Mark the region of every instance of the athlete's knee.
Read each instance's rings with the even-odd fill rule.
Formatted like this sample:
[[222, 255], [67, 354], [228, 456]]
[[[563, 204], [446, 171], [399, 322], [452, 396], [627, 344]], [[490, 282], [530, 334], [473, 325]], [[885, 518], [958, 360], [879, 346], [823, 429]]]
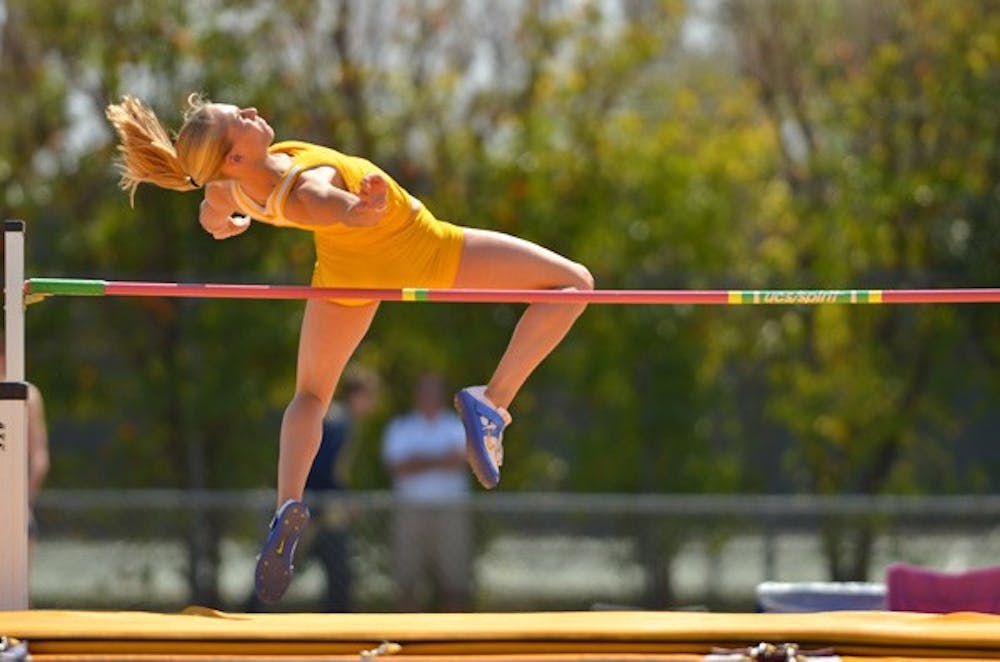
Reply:
[[296, 391], [288, 407], [290, 409], [294, 408], [298, 410], [313, 410], [325, 412], [328, 405], [324, 400], [323, 395], [318, 393], [314, 390], [304, 386], [300, 386]]
[[595, 289], [595, 282], [593, 276], [587, 267], [579, 263], [573, 263], [572, 272], [573, 281], [570, 286], [575, 289], [589, 291]]

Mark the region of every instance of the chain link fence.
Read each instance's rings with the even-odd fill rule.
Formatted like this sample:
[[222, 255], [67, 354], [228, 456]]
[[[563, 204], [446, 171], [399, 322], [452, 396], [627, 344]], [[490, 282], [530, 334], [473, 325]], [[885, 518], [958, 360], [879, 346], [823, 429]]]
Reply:
[[[506, 493], [477, 494], [465, 501], [412, 510], [385, 492], [360, 492], [338, 497], [309, 496], [314, 520], [297, 553], [297, 577], [278, 610], [388, 611], [402, 608], [500, 610], [589, 609], [598, 607], [754, 609], [754, 588], [763, 581], [881, 580], [886, 566], [899, 560], [954, 571], [1000, 561], [1000, 496], [913, 497], [709, 496]], [[33, 606], [54, 608], [174, 609], [193, 603], [230, 610], [263, 609], [251, 599], [254, 558], [273, 509], [273, 493], [266, 491], [48, 491], [41, 495], [35, 509], [39, 528], [32, 550], [31, 585]]]

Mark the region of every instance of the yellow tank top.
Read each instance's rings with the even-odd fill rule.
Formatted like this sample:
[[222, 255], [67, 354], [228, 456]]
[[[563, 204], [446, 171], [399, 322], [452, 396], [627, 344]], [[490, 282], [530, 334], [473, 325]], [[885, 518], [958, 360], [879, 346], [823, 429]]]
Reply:
[[[394, 222], [404, 221], [412, 215], [414, 203], [420, 204], [388, 175], [374, 164], [363, 158], [347, 155], [330, 148], [299, 141], [282, 141], [271, 146], [268, 152], [286, 154], [292, 157], [292, 164], [279, 181], [263, 206], [248, 196], [236, 181], [232, 182], [231, 191], [242, 211], [261, 221], [280, 227], [294, 227], [325, 233], [335, 229], [347, 236], [358, 233], [349, 231], [363, 229], [367, 236], [390, 233]], [[357, 228], [341, 225], [318, 228], [300, 226], [284, 217], [284, 207], [298, 178], [303, 172], [323, 166], [332, 167], [338, 171], [348, 191], [357, 194], [360, 190], [361, 181], [367, 174], [378, 173], [388, 181], [386, 217], [375, 226]]]
[[[232, 194], [241, 211], [263, 222], [282, 227], [295, 227], [313, 232], [317, 251], [317, 262], [313, 285], [332, 287], [451, 287], [457, 271], [463, 244], [463, 233], [460, 227], [439, 220], [381, 169], [366, 159], [347, 155], [329, 148], [299, 141], [283, 141], [270, 146], [269, 152], [287, 154], [292, 157], [292, 164], [262, 206], [248, 196], [235, 181], [231, 186]], [[304, 172], [322, 166], [330, 166], [338, 171], [348, 191], [356, 194], [364, 177], [372, 172], [382, 175], [387, 183], [387, 209], [382, 219], [374, 226], [358, 227], [336, 224], [319, 228], [307, 228], [289, 221], [284, 215], [285, 204], [299, 176]]]

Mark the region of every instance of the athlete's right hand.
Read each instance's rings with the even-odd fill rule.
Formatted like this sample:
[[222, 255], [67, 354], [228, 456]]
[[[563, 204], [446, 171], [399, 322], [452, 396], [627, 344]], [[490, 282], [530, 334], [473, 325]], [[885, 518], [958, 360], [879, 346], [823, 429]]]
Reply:
[[215, 239], [220, 240], [229, 238], [245, 232], [251, 226], [251, 218], [248, 216], [235, 214], [228, 217], [224, 223], [216, 229], [210, 232]]
[[249, 228], [251, 221], [249, 217], [236, 214], [232, 212], [236, 204], [228, 193], [228, 188], [216, 182], [210, 182], [205, 189], [205, 196], [201, 204], [199, 212], [199, 221], [204, 230], [218, 240], [225, 239], [240, 234]]
[[199, 221], [204, 230], [218, 240], [225, 239], [240, 234], [248, 229], [251, 223], [251, 217], [234, 214], [227, 214], [210, 206], [207, 201], [203, 201], [199, 217]]

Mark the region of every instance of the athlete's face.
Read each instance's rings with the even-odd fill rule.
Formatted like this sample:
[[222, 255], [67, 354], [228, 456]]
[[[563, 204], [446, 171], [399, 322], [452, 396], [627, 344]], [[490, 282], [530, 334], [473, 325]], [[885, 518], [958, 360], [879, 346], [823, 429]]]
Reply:
[[230, 104], [211, 104], [210, 109], [214, 119], [222, 124], [225, 128], [226, 134], [232, 145], [231, 153], [236, 153], [252, 159], [264, 153], [274, 140], [274, 131], [254, 107], [241, 108]]

